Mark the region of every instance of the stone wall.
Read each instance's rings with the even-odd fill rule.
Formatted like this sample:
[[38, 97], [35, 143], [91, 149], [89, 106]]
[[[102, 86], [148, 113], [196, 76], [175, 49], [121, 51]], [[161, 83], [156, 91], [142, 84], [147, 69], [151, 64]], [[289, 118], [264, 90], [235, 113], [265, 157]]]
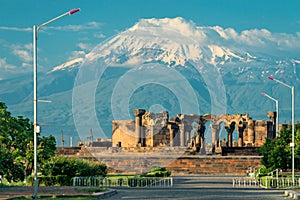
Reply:
[[133, 120], [120, 120], [116, 120], [112, 121], [112, 130], [113, 134], [112, 135], [112, 146], [115, 147], [136, 147], [136, 142], [135, 142], [137, 138], [134, 133], [135, 133], [135, 121]]
[[173, 175], [212, 175], [227, 176], [225, 175], [241, 176], [245, 175], [247, 170], [251, 167], [254, 168], [259, 168], [261, 156], [201, 156], [196, 156], [190, 155], [186, 156], [177, 158], [171, 157], [154, 157], [124, 156], [102, 157], [97, 157], [97, 160], [102, 160], [109, 168], [111, 173], [141, 174], [149, 171], [150, 167], [154, 166], [158, 166], [165, 167], [171, 171]]
[[171, 170], [173, 175], [186, 175], [190, 174], [195, 175], [218, 175], [222, 176], [229, 175], [245, 175], [247, 171], [250, 167], [254, 168], [258, 168], [260, 166], [260, 162], [261, 156], [226, 156], [222, 157], [214, 156], [206, 156], [202, 157], [196, 156], [192, 157], [191, 156], [187, 157], [182, 157], [166, 167]]
[[[176, 147], [154, 148], [149, 147], [133, 148], [132, 147], [126, 148], [119, 148], [111, 147], [113, 148], [99, 147], [82, 147], [79, 152], [77, 148], [73, 150], [65, 148], [65, 151], [57, 151], [58, 154], [64, 154], [65, 156], [83, 158], [101, 161], [109, 167], [111, 173], [141, 174], [149, 171], [150, 167], [155, 166], [165, 167], [170, 170], [171, 170], [173, 175], [234, 175], [243, 176], [250, 167], [254, 168], [258, 168], [260, 165], [261, 156], [256, 156], [234, 155], [223, 156], [219, 155], [201, 156], [199, 154], [195, 155], [189, 155], [185, 148]], [[238, 149], [237, 147], [232, 149]]]

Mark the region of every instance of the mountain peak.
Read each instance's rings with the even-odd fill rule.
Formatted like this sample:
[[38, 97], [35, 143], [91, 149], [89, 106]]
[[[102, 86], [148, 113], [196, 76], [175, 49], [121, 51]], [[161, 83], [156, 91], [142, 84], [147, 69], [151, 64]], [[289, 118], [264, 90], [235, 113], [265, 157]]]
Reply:
[[[287, 47], [283, 52], [285, 38], [293, 38], [291, 35], [273, 34], [265, 29], [261, 29], [245, 30], [240, 33], [236, 32], [233, 28], [225, 28], [218, 26], [197, 26], [194, 22], [186, 20], [180, 17], [174, 18], [165, 18], [159, 19], [155, 18], [145, 19], [141, 19], [133, 26], [103, 44], [99, 45], [91, 52], [85, 56], [86, 59], [93, 60], [101, 57], [108, 63], [114, 65], [133, 65], [139, 62], [148, 62], [157, 61], [162, 62], [170, 66], [185, 65], [186, 61], [203, 61], [213, 65], [223, 65], [224, 63], [240, 61], [244, 63], [248, 63], [254, 60], [261, 60], [265, 57], [275, 57], [277, 53], [280, 53], [280, 60], [285, 51], [291, 54]], [[55, 68], [51, 71], [62, 70], [69, 66], [73, 67], [83, 62], [83, 58], [69, 61]]]

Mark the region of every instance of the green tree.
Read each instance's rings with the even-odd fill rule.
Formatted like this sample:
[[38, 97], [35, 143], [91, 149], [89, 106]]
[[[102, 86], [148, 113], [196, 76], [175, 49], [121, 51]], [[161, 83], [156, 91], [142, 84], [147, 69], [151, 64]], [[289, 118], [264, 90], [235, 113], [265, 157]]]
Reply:
[[[21, 116], [16, 117], [12, 116], [10, 112], [7, 111], [7, 107], [4, 102], [0, 102], [0, 174], [4, 176], [8, 181], [17, 181], [24, 180], [25, 176], [27, 176], [31, 174], [33, 166], [33, 126], [29, 119]], [[38, 135], [38, 141], [40, 141], [38, 151], [39, 160], [42, 162], [49, 158], [55, 154], [55, 140], [53, 136], [40, 138]]]
[[[290, 126], [287, 128], [283, 128], [280, 133], [280, 136], [272, 140], [268, 139], [267, 139], [264, 145], [260, 148], [259, 153], [263, 156], [261, 160], [261, 162], [267, 169], [267, 170], [271, 171], [277, 168], [279, 168], [285, 170], [291, 169], [292, 165], [292, 149], [290, 146], [290, 144], [292, 140], [292, 127]], [[299, 149], [300, 141], [300, 123], [298, 122], [295, 126], [295, 168], [299, 170], [300, 158], [300, 153]]]

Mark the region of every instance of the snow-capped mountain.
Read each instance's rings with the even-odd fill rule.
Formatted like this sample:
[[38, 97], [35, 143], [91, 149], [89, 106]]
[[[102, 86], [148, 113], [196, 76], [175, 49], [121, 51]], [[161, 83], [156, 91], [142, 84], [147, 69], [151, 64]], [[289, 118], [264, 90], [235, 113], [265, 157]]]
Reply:
[[[74, 90], [77, 82], [84, 78], [86, 84], [90, 81], [96, 81], [97, 87], [93, 88], [95, 95], [88, 94], [89, 88], [84, 89], [80, 94], [83, 98], [78, 100], [85, 103], [82, 109], [90, 112], [96, 109], [96, 116], [102, 129], [107, 137], [111, 137], [111, 121], [116, 118], [112, 107], [123, 102], [123, 98], [127, 101], [126, 109], [130, 112], [136, 108], [143, 108], [149, 110], [156, 108], [167, 109], [172, 117], [181, 112], [186, 104], [194, 105], [190, 98], [195, 98], [199, 106], [193, 109], [196, 113], [210, 113], [218, 110], [229, 113], [248, 113], [254, 118], [264, 119], [266, 111], [275, 110], [273, 103], [261, 95], [263, 91], [279, 99], [280, 105], [280, 123], [289, 122], [290, 118], [290, 97], [289, 90], [268, 80], [267, 76], [273, 76], [287, 83], [295, 85], [295, 92], [299, 86], [299, 73], [300, 59], [290, 46], [283, 34], [271, 33], [267, 30], [246, 30], [239, 33], [231, 28], [224, 28], [217, 26], [198, 26], [193, 22], [179, 18], [149, 19], [142, 19], [133, 26], [100, 44], [83, 57], [75, 58], [55, 67], [47, 73], [40, 75], [39, 94], [43, 99], [49, 99], [54, 102], [49, 105], [40, 105], [40, 120], [55, 125], [49, 128], [59, 136], [62, 129], [71, 134], [75, 133], [74, 120]], [[30, 87], [24, 87], [25, 81], [14, 81], [14, 87], [9, 90], [0, 89], [0, 93], [6, 102], [10, 102], [14, 95], [21, 96], [10, 106], [13, 112], [27, 116], [31, 114], [31, 93]], [[93, 121], [89, 114], [83, 115], [85, 121]], [[3, 81], [2, 85], [9, 87], [12, 81]], [[92, 125], [87, 122], [86, 129], [88, 134]], [[115, 95], [125, 92], [130, 98]], [[133, 87], [132, 91], [127, 92], [126, 87]], [[24, 88], [22, 94], [15, 89]], [[81, 73], [87, 69], [91, 72], [86, 74]], [[88, 108], [95, 103], [95, 109]], [[165, 68], [153, 68], [162, 66]], [[296, 111], [298, 106], [296, 101]], [[178, 93], [182, 93], [183, 97]]]
[[[271, 36], [267, 30], [254, 30], [255, 34], [250, 34], [252, 31], [245, 31], [239, 34], [234, 29], [224, 29], [218, 26], [212, 27], [201, 27], [197, 26], [192, 22], [187, 21], [180, 17], [172, 19], [168, 18], [162, 19], [142, 19], [132, 27], [94, 48], [95, 49], [84, 57], [88, 60], [94, 60], [100, 57], [107, 59], [105, 61], [111, 65], [122, 65], [134, 64], [140, 62], [147, 62], [160, 61], [170, 65], [179, 65], [184, 66], [188, 60], [206, 62], [216, 66], [220, 66], [230, 62], [233, 63], [239, 62], [244, 63], [257, 62], [271, 60], [280, 60], [285, 58], [285, 53], [279, 43], [274, 41], [275, 36]], [[76, 58], [52, 69], [52, 71], [60, 70], [74, 66], [74, 63], [80, 64], [84, 60], [81, 58]], [[267, 51], [263, 51], [266, 46], [277, 46], [277, 48], [271, 48]], [[297, 64], [297, 59], [293, 58], [290, 60]], [[278, 54], [278, 51], [281, 51], [281, 58]]]

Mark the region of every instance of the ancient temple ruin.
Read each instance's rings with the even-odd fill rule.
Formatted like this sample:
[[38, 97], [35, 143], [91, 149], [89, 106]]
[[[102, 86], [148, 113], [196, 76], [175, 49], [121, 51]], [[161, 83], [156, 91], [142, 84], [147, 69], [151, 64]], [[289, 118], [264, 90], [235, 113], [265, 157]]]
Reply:
[[[206, 123], [210, 123], [211, 135], [210, 152], [214, 154], [220, 152], [222, 147], [260, 147], [265, 143], [266, 138], [273, 139], [276, 135], [276, 112], [267, 112], [268, 120], [254, 120], [247, 114], [223, 114], [219, 115], [207, 114], [203, 115], [189, 114], [179, 114], [175, 117], [169, 119], [169, 115], [167, 111], [159, 113], [154, 113], [140, 109], [134, 110], [135, 120], [114, 120], [112, 123], [112, 143], [113, 147], [185, 147], [197, 152], [205, 151], [205, 139]], [[227, 134], [227, 138], [220, 138], [221, 123]], [[233, 141], [233, 134], [236, 134], [237, 141]]]

